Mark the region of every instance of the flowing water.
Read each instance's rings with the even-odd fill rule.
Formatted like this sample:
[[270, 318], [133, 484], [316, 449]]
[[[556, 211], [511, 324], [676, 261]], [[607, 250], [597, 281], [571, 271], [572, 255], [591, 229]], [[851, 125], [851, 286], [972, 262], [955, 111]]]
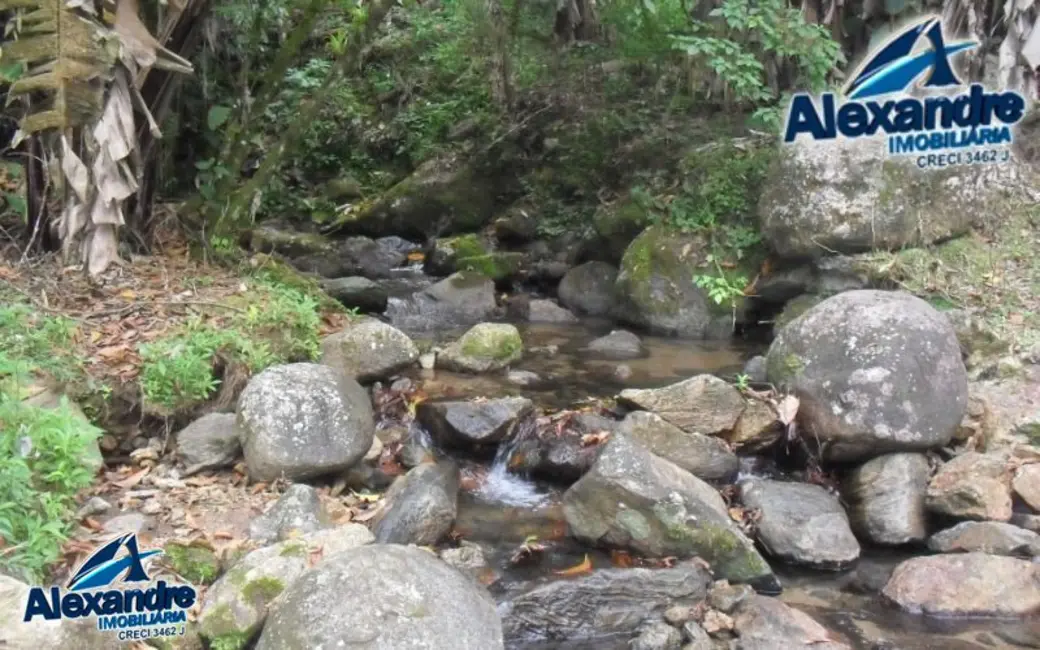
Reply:
[[[534, 372], [541, 380], [533, 386], [518, 386], [504, 373], [476, 376], [437, 371], [417, 371], [414, 376], [430, 399], [524, 395], [545, 409], [573, 407], [593, 399], [609, 397], [628, 387], [658, 387], [704, 372], [726, 376], [738, 373], [745, 360], [762, 349], [760, 345], [725, 342], [695, 342], [643, 336], [645, 351], [643, 358], [621, 361], [594, 356], [585, 349], [590, 341], [611, 331], [610, 323], [586, 321], [573, 325], [518, 324], [526, 346], [525, 358], [511, 369]], [[883, 603], [877, 594], [893, 567], [911, 553], [867, 548], [855, 570], [837, 573], [811, 571], [779, 565], [774, 567], [785, 588], [780, 599], [813, 615], [841, 639], [858, 650], [975, 650], [1017, 648], [1040, 648], [1040, 621], [945, 621], [904, 614]], [[478, 470], [482, 479], [461, 492], [455, 532], [484, 547], [497, 578], [489, 589], [500, 603], [535, 584], [561, 578], [554, 573], [588, 560], [595, 569], [612, 567], [610, 555], [583, 546], [568, 537], [561, 502], [564, 487], [537, 482], [508, 472], [511, 445], [503, 444], [489, 466], [463, 460], [463, 467]], [[601, 638], [584, 645], [517, 644], [511, 650], [625, 650], [629, 639]], [[534, 563], [517, 566], [510, 561], [518, 546], [534, 536], [548, 548]], [[782, 471], [766, 459], [742, 458], [740, 477], [782, 475]], [[444, 344], [461, 332], [442, 332], [427, 336], [431, 345]]]

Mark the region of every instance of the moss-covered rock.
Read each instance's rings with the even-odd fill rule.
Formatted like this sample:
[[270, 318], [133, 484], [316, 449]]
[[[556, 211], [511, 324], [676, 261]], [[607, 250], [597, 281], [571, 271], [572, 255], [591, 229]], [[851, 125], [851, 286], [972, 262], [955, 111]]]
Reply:
[[306, 570], [352, 548], [370, 543], [373, 539], [372, 534], [361, 524], [348, 524], [341, 527], [313, 532], [296, 539], [287, 541], [250, 552], [231, 567], [206, 593], [198, 620], [200, 634], [209, 641], [211, 648], [221, 647], [227, 650], [240, 650], [248, 644], [262, 626], [272, 602]]
[[709, 563], [715, 576], [735, 582], [748, 582], [767, 590], [776, 590], [779, 586], [770, 568], [753, 544], [729, 518], [724, 501], [712, 487], [676, 465], [653, 454], [626, 435], [615, 433], [589, 472], [564, 494], [564, 514], [573, 536], [592, 545], [629, 549], [646, 556], [700, 557]]
[[250, 237], [250, 248], [257, 253], [277, 253], [291, 258], [309, 255], [331, 254], [335, 249], [335, 243], [320, 234], [277, 229], [269, 226], [260, 226], [252, 230]]
[[624, 255], [615, 286], [618, 303], [615, 309], [616, 318], [624, 322], [657, 333], [695, 338], [702, 338], [715, 312], [704, 290], [696, 284], [694, 277], [704, 272], [709, 251], [708, 242], [700, 235], [685, 234], [661, 225], [655, 225], [643, 231], [629, 246]]
[[506, 324], [481, 323], [470, 329], [459, 339], [451, 344], [437, 356], [437, 365], [446, 369], [462, 372], [481, 373], [501, 369], [521, 359], [523, 354], [523, 343], [519, 332], [515, 326]]
[[334, 201], [339, 201], [350, 200], [360, 198], [363, 194], [362, 185], [357, 179], [349, 175], [328, 181], [325, 186], [325, 195], [330, 199]]
[[813, 294], [803, 294], [787, 302], [779, 315], [775, 318], [774, 325], [774, 329], [778, 331], [816, 305], [823, 301], [824, 297]]
[[392, 187], [375, 201], [361, 203], [358, 209], [342, 217], [338, 225], [340, 231], [374, 236], [397, 235], [424, 239], [434, 231], [450, 233], [477, 230], [492, 218], [495, 208], [495, 178], [479, 173], [453, 156], [428, 160], [408, 177]]
[[622, 257], [627, 247], [650, 223], [650, 216], [645, 209], [629, 196], [611, 205], [600, 206], [593, 215], [593, 227], [603, 246], [603, 251], [607, 259], [617, 263]]
[[853, 253], [871, 250], [891, 250], [934, 243], [965, 233], [974, 225], [985, 223], [1004, 199], [1008, 185], [1014, 185], [1008, 165], [951, 166], [943, 169], [918, 169], [915, 158], [889, 158], [884, 141], [858, 139], [824, 143], [803, 141], [782, 149], [772, 167], [759, 203], [762, 232], [772, 249], [784, 258], [817, 258], [833, 252]]
[[164, 553], [174, 571], [193, 584], [209, 584], [215, 580], [220, 570], [220, 564], [214, 552], [210, 549], [203, 546], [169, 543], [164, 547]]

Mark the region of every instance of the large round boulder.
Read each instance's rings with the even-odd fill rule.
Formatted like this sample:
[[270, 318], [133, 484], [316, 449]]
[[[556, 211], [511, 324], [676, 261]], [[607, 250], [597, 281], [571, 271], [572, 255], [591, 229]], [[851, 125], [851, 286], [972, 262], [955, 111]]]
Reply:
[[388, 377], [414, 364], [419, 359], [419, 350], [413, 341], [404, 333], [392, 326], [374, 318], [366, 317], [350, 323], [344, 329], [325, 338], [321, 345], [321, 362], [359, 381], [367, 382]]
[[295, 481], [328, 474], [347, 469], [360, 460], [371, 447], [374, 434], [373, 414], [368, 395], [355, 380], [327, 366], [307, 363], [273, 366], [254, 377], [242, 392], [238, 403], [237, 418], [244, 454], [250, 477], [257, 481], [269, 481], [282, 477]]
[[660, 226], [652, 226], [644, 231], [630, 244], [623, 257], [615, 288], [617, 302], [614, 315], [618, 320], [656, 333], [702, 339], [713, 316], [709, 300], [694, 278], [709, 255], [707, 242], [703, 237], [678, 233]]
[[991, 214], [1007, 184], [996, 181], [1008, 171], [1001, 165], [952, 166], [942, 169], [918, 169], [915, 157], [890, 158], [885, 142], [874, 139], [838, 140], [826, 143], [802, 141], [781, 149], [765, 183], [759, 205], [762, 232], [768, 245], [783, 258], [820, 258], [832, 252], [853, 253], [874, 250], [891, 250], [934, 243], [965, 233], [985, 215]]
[[800, 400], [798, 420], [808, 440], [818, 441], [824, 458], [841, 461], [864, 460], [889, 452], [922, 450], [943, 446], [949, 442], [964, 416], [968, 400], [967, 376], [954, 330], [946, 319], [926, 302], [907, 293], [860, 290], [840, 294], [821, 302], [780, 331], [767, 354], [767, 373], [769, 381], [794, 393]]
[[274, 605], [258, 642], [256, 650], [311, 650], [315, 648], [350, 648], [356, 650], [401, 650], [407, 648], [430, 650], [500, 650], [504, 647], [502, 624], [492, 600], [475, 581], [421, 548], [379, 544], [346, 551], [303, 575], [288, 588]]

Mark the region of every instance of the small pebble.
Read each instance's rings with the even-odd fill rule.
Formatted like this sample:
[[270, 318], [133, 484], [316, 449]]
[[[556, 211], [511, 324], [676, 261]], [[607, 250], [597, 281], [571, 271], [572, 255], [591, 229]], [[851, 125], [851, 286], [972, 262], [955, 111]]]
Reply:
[[95, 496], [87, 500], [76, 513], [76, 519], [81, 519], [105, 513], [112, 508], [111, 504], [102, 498]]

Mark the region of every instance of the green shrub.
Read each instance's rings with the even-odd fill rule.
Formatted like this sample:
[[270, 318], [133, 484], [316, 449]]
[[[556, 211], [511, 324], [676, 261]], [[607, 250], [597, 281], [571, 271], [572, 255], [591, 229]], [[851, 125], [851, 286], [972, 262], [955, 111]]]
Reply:
[[[27, 580], [38, 582], [45, 578], [47, 567], [59, 559], [61, 547], [70, 532], [68, 520], [76, 493], [91, 484], [92, 472], [84, 465], [89, 448], [102, 432], [70, 409], [66, 401], [57, 409], [44, 409], [23, 404], [18, 396], [0, 391], [0, 536], [4, 545], [0, 549], [0, 567]], [[10, 359], [0, 352], [0, 366], [10, 368]]]

